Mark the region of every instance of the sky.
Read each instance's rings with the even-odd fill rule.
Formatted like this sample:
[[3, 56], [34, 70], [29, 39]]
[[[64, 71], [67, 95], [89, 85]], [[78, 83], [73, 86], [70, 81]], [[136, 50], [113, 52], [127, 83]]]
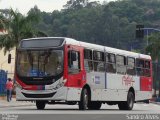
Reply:
[[[41, 11], [52, 12], [54, 10], [61, 10], [68, 0], [0, 0], [0, 9], [13, 8], [14, 10], [16, 9], [23, 14], [25, 14], [31, 9], [29, 8], [33, 8], [36, 4], [38, 7]], [[91, 1], [100, 1], [101, 4], [104, 1], [108, 1], [106, 2], [112, 1], [116, 1], [114, 0], [88, 0]]]

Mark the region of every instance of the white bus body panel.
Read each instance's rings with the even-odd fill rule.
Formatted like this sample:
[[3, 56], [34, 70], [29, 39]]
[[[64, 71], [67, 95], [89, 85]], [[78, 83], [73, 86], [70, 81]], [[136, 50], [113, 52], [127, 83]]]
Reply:
[[[94, 101], [126, 101], [127, 99], [127, 95], [130, 88], [131, 88], [132, 86], [135, 91], [135, 101], [149, 99], [152, 97], [152, 93], [147, 91], [140, 91], [140, 77], [136, 76], [130, 76], [118, 74], [108, 73], [106, 73], [106, 78], [101, 76], [105, 75], [103, 73], [93, 72], [89, 72], [91, 73], [87, 73], [87, 83], [90, 87], [91, 89], [91, 100]], [[98, 84], [96, 83], [97, 81], [95, 77], [97, 76], [100, 76], [98, 82], [99, 80]], [[130, 82], [126, 81], [126, 84], [122, 78], [125, 78], [130, 80]], [[106, 81], [104, 80], [106, 79]]]
[[[16, 100], [66, 100], [67, 92], [67, 88], [66, 87], [62, 87], [55, 91], [56, 90], [34, 90], [36, 91], [30, 90], [21, 90], [21, 89], [17, 87], [16, 90]], [[23, 95], [22, 92], [25, 93], [34, 95], [32, 94], [47, 94], [55, 92], [57, 93], [52, 97], [46, 98], [28, 98]]]
[[[56, 100], [60, 101], [58, 100], [67, 101], [80, 101], [81, 90], [83, 89], [79, 88], [76, 88], [62, 87], [56, 90], [57, 91], [53, 90], [37, 90], [39, 91], [35, 90], [36, 91], [30, 90], [23, 90], [18, 87], [16, 89], [16, 100], [22, 101], [37, 100], [51, 100], [55, 101], [53, 100], [57, 101]], [[23, 95], [22, 92], [25, 93], [34, 95], [32, 94], [47, 94], [55, 92], [57, 93], [52, 97], [44, 98], [28, 98]]]
[[135, 76], [125, 75], [117, 74], [107, 73], [106, 78], [107, 78], [106, 82], [107, 81], [106, 83], [107, 89], [115, 89], [118, 90], [116, 89], [124, 90], [122, 89], [129, 90], [130, 87], [133, 87], [135, 91], [136, 90], [140, 90], [140, 77]]
[[135, 91], [135, 101], [144, 100], [151, 99], [152, 97], [152, 91]]

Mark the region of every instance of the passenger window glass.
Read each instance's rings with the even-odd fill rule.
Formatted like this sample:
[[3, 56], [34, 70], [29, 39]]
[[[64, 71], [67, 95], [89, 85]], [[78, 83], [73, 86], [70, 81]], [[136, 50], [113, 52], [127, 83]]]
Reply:
[[145, 68], [151, 69], [150, 68], [150, 61], [145, 61]]
[[122, 74], [126, 74], [126, 65], [125, 67], [126, 63], [126, 57], [125, 56], [117, 55], [116, 57], [116, 61], [117, 73]]
[[94, 60], [99, 61], [104, 61], [104, 52], [96, 51], [93, 52], [94, 58]]
[[94, 62], [94, 71], [100, 72], [104, 72], [104, 62]]
[[69, 73], [74, 74], [80, 72], [80, 53], [76, 51], [72, 51], [74, 50], [68, 52], [68, 66], [69, 70], [68, 68], [69, 72]]
[[150, 61], [141, 59], [137, 59], [136, 62], [137, 66], [136, 71], [137, 69], [137, 75], [139, 76], [143, 76], [150, 77], [151, 75], [150, 65]]
[[93, 70], [93, 65], [92, 61], [86, 60], [84, 60], [84, 66], [86, 71], [89, 72]]
[[94, 61], [93, 59], [94, 63], [94, 71], [99, 72], [104, 72], [105, 71], [104, 68], [104, 52], [97, 51], [93, 51], [94, 57]]
[[111, 73], [116, 73], [116, 68], [115, 59], [115, 55], [111, 53], [106, 53], [106, 72]]
[[136, 59], [136, 67], [137, 75], [140, 76], [144, 76], [143, 70], [144, 66], [144, 60], [140, 59]]
[[151, 76], [150, 65], [150, 61], [145, 61], [145, 68], [143, 69], [144, 75], [145, 76], [150, 77]]
[[84, 59], [92, 60], [92, 50], [86, 49], [84, 49]]
[[93, 71], [93, 67], [92, 54], [92, 50], [86, 49], [84, 49], [84, 66], [87, 73]]
[[135, 59], [133, 58], [128, 57], [128, 63], [127, 70], [127, 74], [131, 75], [135, 75], [136, 74], [135, 71]]

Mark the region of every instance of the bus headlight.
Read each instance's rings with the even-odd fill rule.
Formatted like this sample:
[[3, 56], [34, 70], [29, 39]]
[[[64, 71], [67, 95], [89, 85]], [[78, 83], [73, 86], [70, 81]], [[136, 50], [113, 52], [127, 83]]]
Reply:
[[60, 80], [60, 81], [56, 86], [55, 88], [58, 89], [63, 86], [65, 85], [63, 84], [65, 84], [67, 80], [66, 79], [62, 80], [64, 79]]

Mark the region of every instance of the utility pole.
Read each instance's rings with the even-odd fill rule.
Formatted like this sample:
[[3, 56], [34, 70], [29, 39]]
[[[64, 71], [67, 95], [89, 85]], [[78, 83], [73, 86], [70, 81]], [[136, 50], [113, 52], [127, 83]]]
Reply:
[[[159, 70], [160, 62], [160, 52], [158, 52], [158, 72], [157, 70], [158, 74], [159, 75]], [[160, 76], [159, 76], [158, 77], [159, 86], [158, 90], [159, 92], [158, 97], [160, 97]]]

